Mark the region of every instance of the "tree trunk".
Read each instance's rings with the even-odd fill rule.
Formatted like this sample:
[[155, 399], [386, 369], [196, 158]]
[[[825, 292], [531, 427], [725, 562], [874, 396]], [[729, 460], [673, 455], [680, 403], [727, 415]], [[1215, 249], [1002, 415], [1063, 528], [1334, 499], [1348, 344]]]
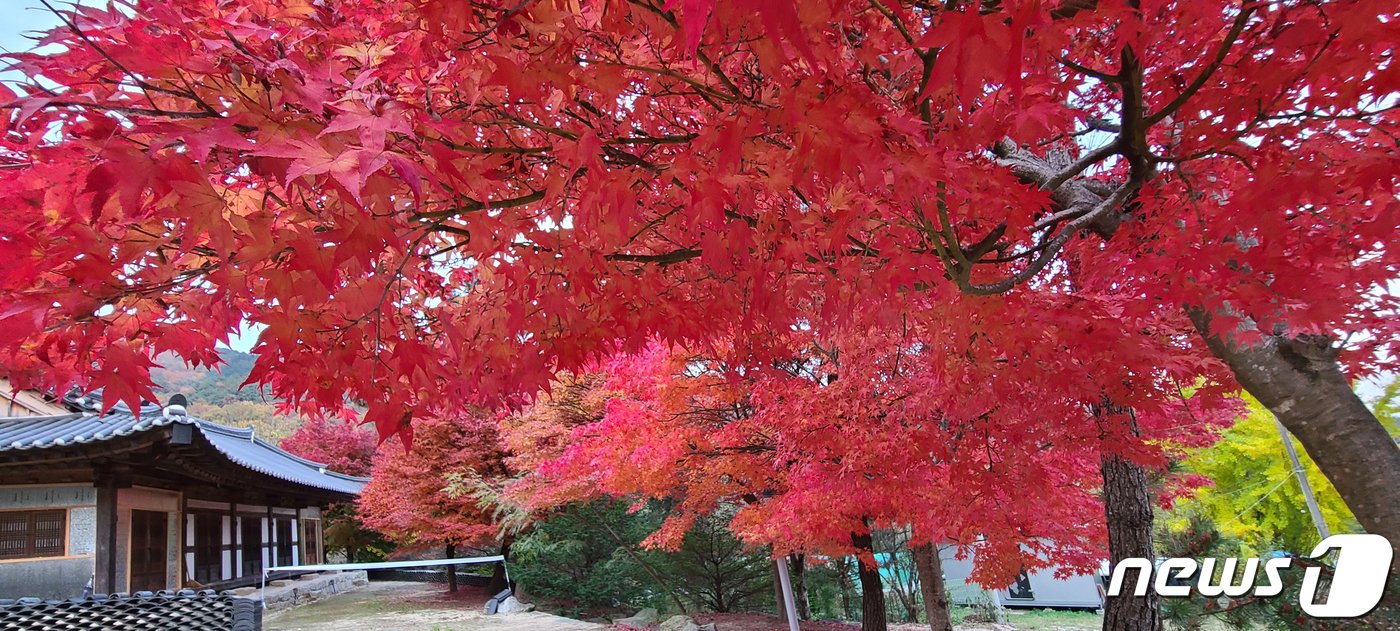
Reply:
[[[1211, 316], [1199, 308], [1188, 309], [1188, 314], [1214, 354], [1230, 367], [1240, 385], [1270, 410], [1299, 441], [1334, 487], [1366, 531], [1386, 537], [1393, 546], [1400, 545], [1400, 449], [1380, 422], [1353, 391], [1340, 367], [1331, 339], [1317, 336], [1265, 336], [1251, 346], [1240, 346], [1222, 332], [1211, 330]], [[1400, 573], [1400, 564], [1394, 564], [1391, 573]]]
[[842, 557], [836, 564], [836, 568], [838, 572], [838, 583], [842, 607], [843, 619], [848, 620], [854, 618], [854, 612], [852, 604], [852, 592], [854, 587], [849, 574], [850, 566], [850, 557]]
[[[1108, 532], [1111, 568], [1127, 558], [1145, 558], [1153, 561], [1156, 557], [1152, 540], [1153, 520], [1152, 503], [1148, 489], [1146, 473], [1138, 464], [1124, 460], [1113, 454], [1104, 454], [1101, 469], [1104, 482], [1103, 494]], [[1131, 592], [1107, 599], [1103, 631], [1157, 631], [1161, 626], [1158, 595], [1150, 589], [1145, 597], [1135, 597]], [[1137, 572], [1132, 570], [1127, 577], [1126, 585], [1136, 585]]]
[[[457, 593], [457, 583], [455, 569], [455, 565], [446, 565], [447, 580], [450, 593]], [[450, 543], [446, 545], [446, 558], [450, 559], [455, 558], [455, 545]]]
[[811, 620], [811, 614], [810, 601], [806, 584], [805, 554], [792, 554], [790, 558], [791, 579], [794, 595], [795, 606], [799, 620]]
[[505, 561], [494, 566], [492, 575], [487, 587], [487, 591], [490, 596], [493, 596], [508, 588], [514, 588], [514, 586], [509, 584], [505, 571], [505, 562], [510, 562], [510, 552], [512, 544], [512, 538], [508, 537], [501, 543], [500, 555], [504, 557]]
[[862, 605], [862, 631], [887, 631], [887, 616], [883, 588], [878, 568], [872, 564], [867, 564], [863, 557], [873, 553], [873, 544], [870, 532], [862, 534], [851, 534], [852, 545], [861, 553], [857, 556], [859, 582], [861, 587]]
[[688, 609], [668, 582], [659, 573], [655, 568], [633, 550], [631, 545], [626, 542], [610, 525], [602, 521], [596, 522], [604, 528], [622, 551], [647, 573], [668, 596], [681, 614], [688, 614]]
[[931, 543], [911, 547], [920, 586], [920, 590], [930, 631], [953, 631], [950, 606], [937, 547]]

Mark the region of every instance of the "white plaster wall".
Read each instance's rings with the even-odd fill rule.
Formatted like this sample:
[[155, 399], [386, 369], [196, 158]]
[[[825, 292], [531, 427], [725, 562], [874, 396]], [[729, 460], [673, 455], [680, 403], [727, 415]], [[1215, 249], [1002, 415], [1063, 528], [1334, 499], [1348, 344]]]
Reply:
[[73, 485], [21, 485], [0, 487], [0, 510], [26, 508], [62, 507], [82, 505], [96, 506], [96, 490], [93, 486]]

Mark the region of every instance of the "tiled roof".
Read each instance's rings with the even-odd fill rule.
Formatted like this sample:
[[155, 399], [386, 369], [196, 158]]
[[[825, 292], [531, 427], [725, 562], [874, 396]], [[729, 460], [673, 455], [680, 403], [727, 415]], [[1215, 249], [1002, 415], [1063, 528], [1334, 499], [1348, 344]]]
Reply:
[[344, 494], [358, 494], [368, 479], [327, 471], [323, 465], [297, 457], [255, 436], [252, 428], [232, 428], [194, 417], [183, 415], [164, 416], [160, 408], [152, 406], [143, 408], [139, 418], [124, 405], [120, 404], [104, 415], [85, 413], [54, 416], [0, 419], [0, 452], [53, 448], [102, 441], [135, 434], [179, 423], [194, 426], [223, 455], [238, 465], [285, 481]]

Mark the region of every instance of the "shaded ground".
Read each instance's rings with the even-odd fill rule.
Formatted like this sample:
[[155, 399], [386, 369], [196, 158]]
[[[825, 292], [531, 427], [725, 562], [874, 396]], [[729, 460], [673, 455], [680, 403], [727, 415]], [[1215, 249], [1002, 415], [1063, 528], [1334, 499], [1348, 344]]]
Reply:
[[372, 582], [366, 587], [315, 603], [267, 615], [264, 626], [267, 631], [581, 631], [602, 630], [603, 626], [536, 612], [520, 614], [487, 616], [482, 613], [487, 596], [481, 589], [465, 588], [456, 595], [449, 594], [443, 585], [387, 581]]
[[[955, 627], [960, 631], [1098, 631], [1102, 626], [1102, 616], [1095, 613], [1042, 610], [1024, 611], [1008, 611], [1008, 625], [968, 624], [959, 624]], [[787, 624], [778, 622], [775, 617], [758, 614], [699, 614], [694, 617], [699, 623], [716, 622], [716, 631], [787, 631]], [[860, 629], [856, 623], [827, 622], [806, 622], [801, 625], [802, 631], [851, 631]], [[890, 624], [889, 631], [927, 631], [928, 626], [923, 624]]]

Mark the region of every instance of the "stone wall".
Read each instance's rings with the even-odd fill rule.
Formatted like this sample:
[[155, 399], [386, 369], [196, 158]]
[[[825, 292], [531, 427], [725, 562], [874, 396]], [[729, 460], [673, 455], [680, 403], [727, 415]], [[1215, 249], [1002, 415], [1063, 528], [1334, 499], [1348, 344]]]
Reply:
[[270, 581], [264, 589], [251, 587], [236, 589], [233, 593], [242, 596], [253, 598], [262, 598], [269, 611], [276, 611], [317, 601], [367, 585], [369, 581], [365, 570], [356, 571], [328, 571], [316, 574], [310, 574], [294, 579]]

